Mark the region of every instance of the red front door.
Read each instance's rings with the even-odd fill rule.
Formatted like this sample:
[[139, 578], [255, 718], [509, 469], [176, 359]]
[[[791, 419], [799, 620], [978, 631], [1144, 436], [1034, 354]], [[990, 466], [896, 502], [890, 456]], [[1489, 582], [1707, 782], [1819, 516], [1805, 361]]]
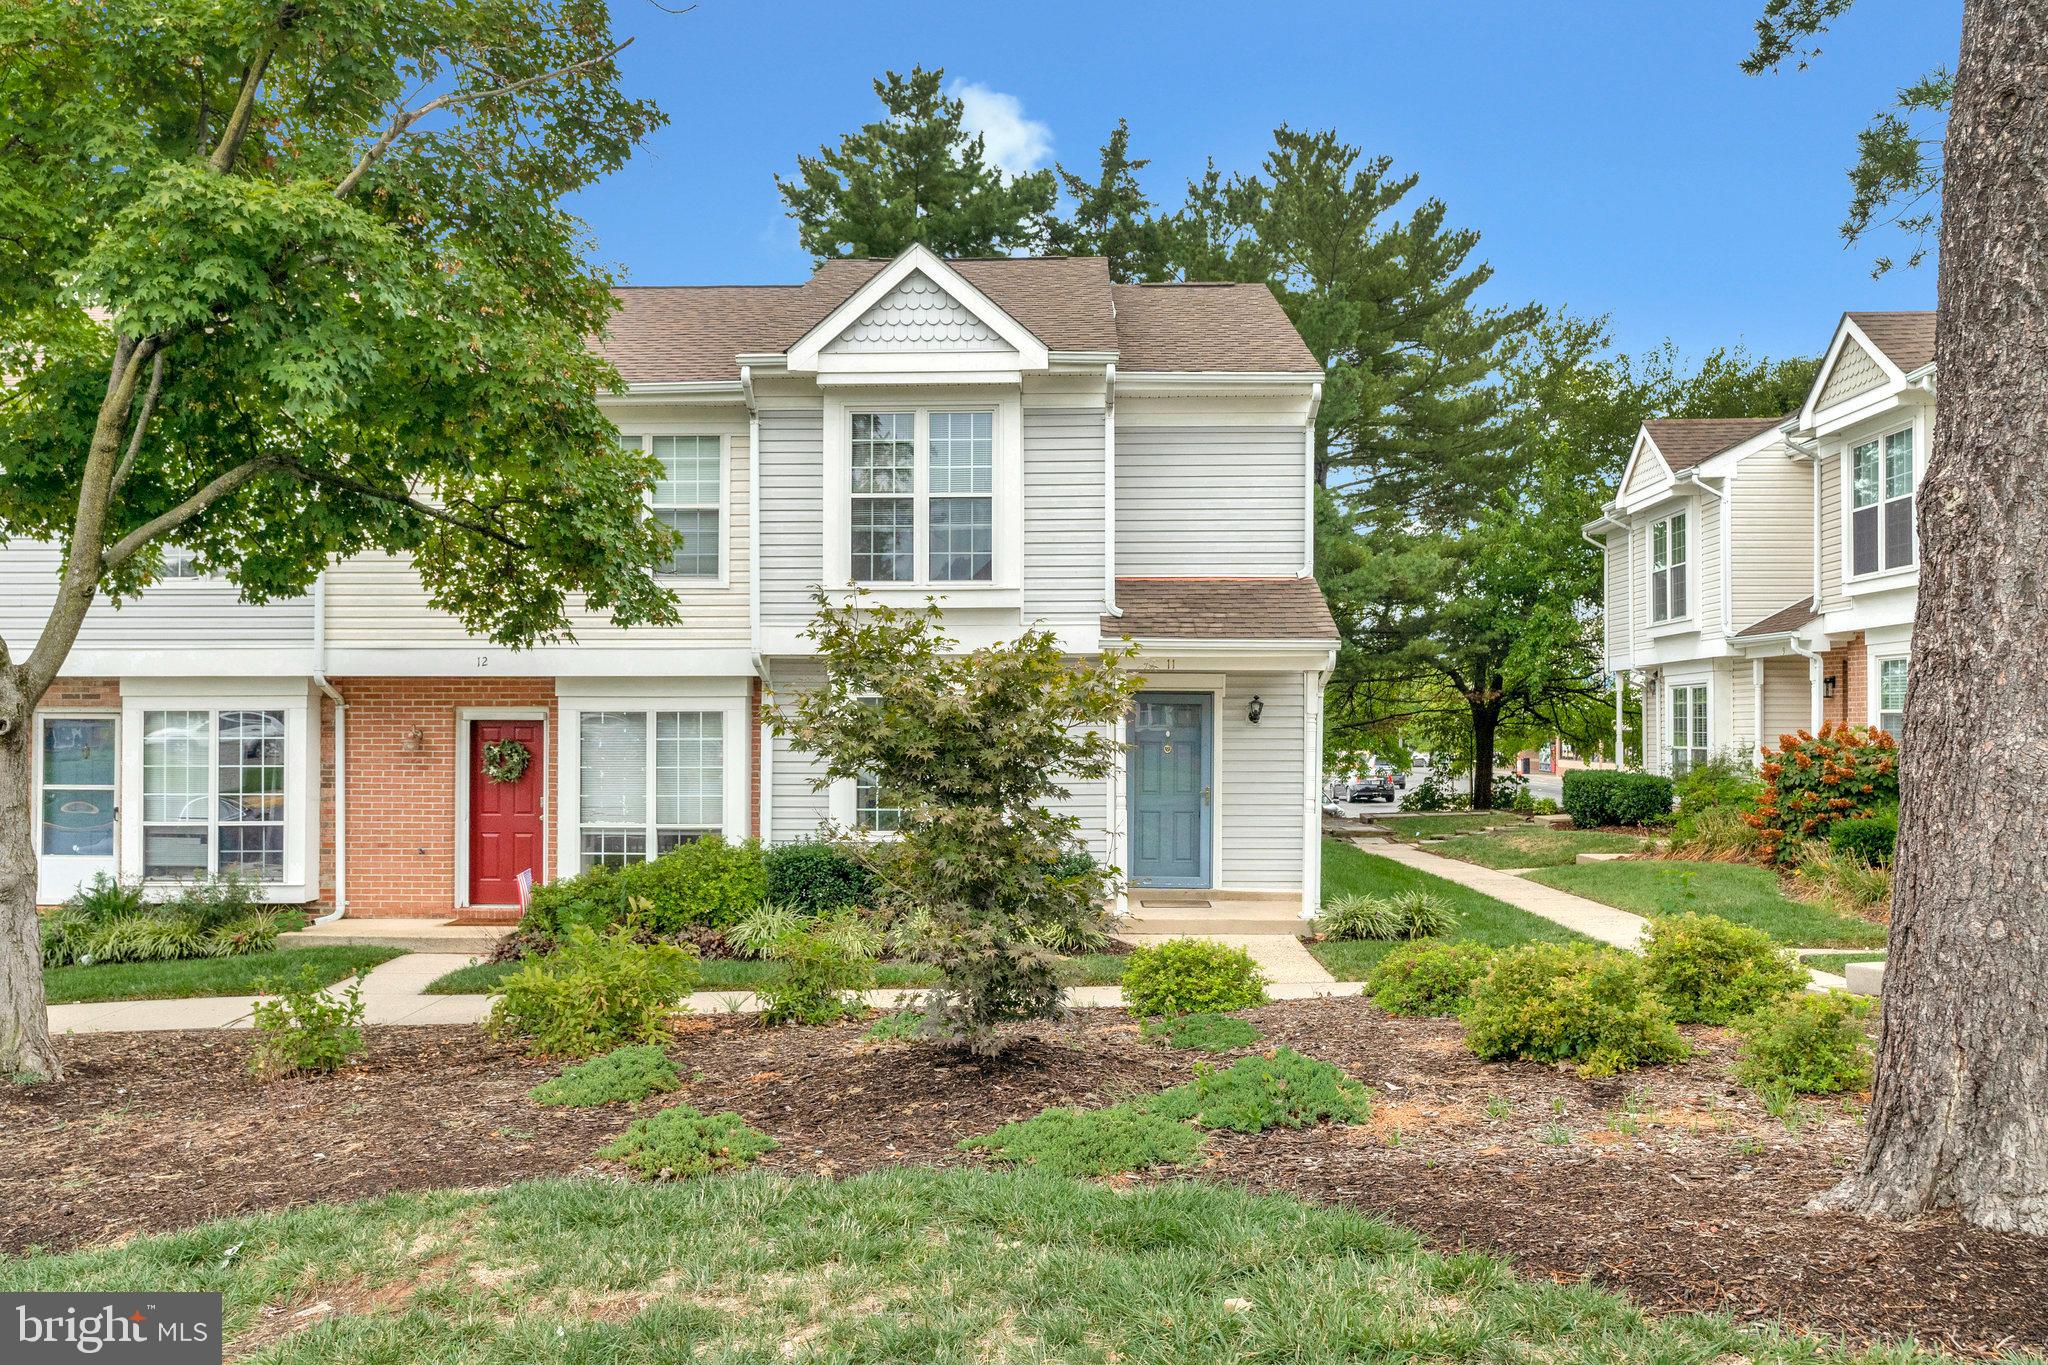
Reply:
[[[531, 871], [535, 884], [544, 880], [544, 841], [542, 807], [545, 761], [544, 726], [540, 720], [479, 720], [471, 722], [469, 772], [469, 874], [468, 903], [472, 906], [510, 906], [519, 902], [518, 876], [523, 871]], [[516, 781], [493, 781], [484, 775], [486, 746], [511, 739], [524, 745], [530, 756], [524, 771]]]

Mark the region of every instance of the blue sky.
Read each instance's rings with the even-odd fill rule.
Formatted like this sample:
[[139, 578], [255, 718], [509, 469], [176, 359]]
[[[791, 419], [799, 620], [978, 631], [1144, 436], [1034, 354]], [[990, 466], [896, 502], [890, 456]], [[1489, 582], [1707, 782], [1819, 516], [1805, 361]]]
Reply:
[[826, 4], [701, 0], [692, 13], [672, 16], [645, 0], [614, 0], [616, 25], [639, 39], [623, 59], [629, 90], [656, 99], [672, 118], [623, 172], [576, 201], [597, 236], [598, 254], [639, 284], [797, 281], [809, 270], [772, 182], [804, 154], [878, 114], [869, 81], [884, 69], [943, 65], [950, 84], [968, 86], [995, 152], [1028, 166], [1057, 160], [1089, 170], [1106, 131], [1126, 116], [1154, 198], [1173, 205], [1209, 155], [1226, 171], [1256, 167], [1278, 123], [1327, 128], [1421, 176], [1419, 191], [1445, 199], [1452, 222], [1481, 230], [1496, 302], [1537, 301], [1610, 316], [1617, 342], [1636, 351], [1672, 337], [1689, 355], [1736, 341], [1771, 356], [1818, 351], [1840, 310], [1932, 307], [1932, 267], [1870, 279], [1868, 262], [1883, 243], [1845, 250], [1838, 234], [1855, 134], [1896, 87], [1955, 55], [1961, 8], [1954, 0], [1859, 0], [1811, 70], [1750, 79], [1738, 71], [1761, 0], [1376, 0], [1321, 4]]

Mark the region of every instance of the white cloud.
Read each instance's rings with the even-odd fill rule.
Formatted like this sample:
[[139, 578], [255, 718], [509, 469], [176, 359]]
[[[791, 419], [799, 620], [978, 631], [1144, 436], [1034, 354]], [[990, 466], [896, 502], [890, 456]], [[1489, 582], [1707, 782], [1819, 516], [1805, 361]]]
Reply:
[[1052, 133], [1045, 123], [1025, 117], [1020, 99], [972, 82], [956, 84], [950, 93], [963, 104], [963, 125], [969, 133], [984, 137], [986, 159], [1007, 174], [1018, 175], [1038, 169], [1052, 154]]

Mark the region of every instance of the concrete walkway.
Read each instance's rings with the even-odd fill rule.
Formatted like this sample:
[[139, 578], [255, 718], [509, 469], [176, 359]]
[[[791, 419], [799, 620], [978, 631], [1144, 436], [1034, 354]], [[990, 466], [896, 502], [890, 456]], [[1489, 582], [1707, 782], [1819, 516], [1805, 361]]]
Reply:
[[1361, 849], [1487, 895], [1606, 944], [1637, 951], [1649, 924], [1643, 917], [1544, 885], [1514, 874], [1439, 855], [1391, 840], [1356, 841]]

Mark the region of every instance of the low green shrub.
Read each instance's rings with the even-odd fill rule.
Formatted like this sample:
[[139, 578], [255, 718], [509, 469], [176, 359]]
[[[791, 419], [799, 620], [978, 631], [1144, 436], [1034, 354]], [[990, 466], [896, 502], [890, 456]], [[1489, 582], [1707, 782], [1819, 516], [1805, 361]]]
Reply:
[[881, 1014], [862, 1034], [862, 1042], [880, 1044], [903, 1043], [914, 1041], [924, 1035], [925, 1015], [917, 1009], [899, 1009]]
[[1431, 937], [1451, 932], [1459, 921], [1456, 913], [1447, 903], [1424, 889], [1410, 889], [1385, 898], [1352, 893], [1336, 896], [1325, 904], [1315, 923], [1320, 937], [1336, 941], [1369, 940], [1398, 940]]
[[109, 874], [102, 872], [96, 874], [64, 903], [63, 909], [75, 917], [95, 921], [105, 921], [149, 914], [153, 909], [139, 882], [125, 882]]
[[1831, 1094], [1861, 1090], [1870, 1083], [1875, 1064], [1863, 1024], [1874, 1002], [1842, 991], [1803, 992], [1785, 997], [1737, 1024], [1741, 1039], [1735, 1073], [1740, 1082], [1765, 1091], [1780, 1090], [1806, 1094]]
[[1009, 1124], [989, 1134], [960, 1142], [960, 1149], [984, 1151], [992, 1160], [1031, 1165], [1053, 1174], [1072, 1177], [1099, 1176], [1188, 1163], [1201, 1150], [1202, 1135], [1184, 1122], [1154, 1113], [1142, 1104], [1123, 1104], [1095, 1110], [1050, 1108], [1029, 1119]]
[[1894, 858], [1898, 828], [1896, 811], [1879, 811], [1866, 816], [1838, 821], [1829, 828], [1827, 837], [1830, 846], [1839, 852], [1851, 854], [1872, 865], [1889, 866]]
[[1581, 1075], [1608, 1075], [1640, 1066], [1682, 1059], [1689, 1052], [1662, 1000], [1652, 987], [1644, 963], [1632, 953], [1583, 945], [1527, 944], [1502, 954], [1487, 975], [1476, 980], [1465, 1016], [1467, 1047], [1482, 1059], [1577, 1063]]
[[1671, 812], [1674, 800], [1672, 779], [1653, 774], [1602, 769], [1581, 769], [1568, 772], [1562, 777], [1563, 806], [1577, 828], [1642, 825]]
[[629, 1045], [570, 1067], [533, 1088], [528, 1094], [536, 1103], [549, 1107], [589, 1107], [640, 1100], [654, 1094], [672, 1092], [682, 1083], [675, 1064], [658, 1045]]
[[1744, 810], [1751, 809], [1764, 786], [1747, 754], [1732, 751], [1715, 755], [1703, 762], [1695, 763], [1674, 781], [1674, 794], [1680, 811], [1696, 811], [1719, 807], [1732, 807]]
[[1495, 954], [1491, 948], [1475, 943], [1414, 942], [1393, 949], [1372, 968], [1366, 979], [1366, 989], [1379, 1007], [1391, 1013], [1416, 1016], [1438, 1016], [1458, 1013], [1469, 1000], [1473, 983], [1491, 969]]
[[365, 1011], [361, 996], [361, 974], [348, 988], [329, 994], [323, 986], [319, 973], [307, 966], [294, 978], [284, 983], [262, 983], [265, 996], [254, 1003], [250, 1014], [257, 1041], [248, 1064], [258, 1076], [305, 1072], [333, 1072], [366, 1049], [361, 1032]]
[[602, 865], [534, 889], [521, 929], [554, 939], [574, 924], [601, 929], [630, 920], [648, 933], [673, 935], [695, 927], [725, 928], [735, 923], [767, 898], [767, 876], [763, 854], [756, 840], [730, 843], [713, 834], [694, 842], [682, 844], [653, 860], [616, 867]]
[[1222, 1052], [1250, 1046], [1262, 1040], [1264, 1033], [1248, 1021], [1224, 1014], [1203, 1013], [1173, 1016], [1148, 1020], [1141, 1026], [1141, 1035], [1149, 1040], [1162, 1042], [1175, 1049]]
[[1120, 979], [1126, 1007], [1135, 1016], [1200, 1013], [1225, 1013], [1267, 1003], [1263, 977], [1247, 951], [1200, 939], [1180, 939], [1137, 950], [1130, 955]]
[[573, 925], [552, 953], [528, 960], [497, 986], [486, 1028], [497, 1037], [523, 1037], [534, 1055], [592, 1056], [625, 1044], [655, 1042], [665, 1034], [668, 1018], [695, 980], [694, 955], [670, 944], [637, 944], [629, 927], [621, 925], [602, 936], [584, 925]]
[[1401, 796], [1400, 807], [1403, 812], [1425, 813], [1463, 809], [1469, 806], [1469, 797], [1455, 789], [1450, 774], [1442, 769], [1433, 769], [1413, 785]]
[[1348, 1123], [1366, 1120], [1372, 1113], [1372, 1098], [1362, 1085], [1337, 1068], [1283, 1046], [1268, 1055], [1246, 1058], [1223, 1070], [1198, 1064], [1193, 1080], [1154, 1096], [1145, 1106], [1156, 1115], [1194, 1123], [1197, 1127], [1255, 1133], [1274, 1128], [1300, 1129], [1325, 1120]]
[[1676, 1022], [1722, 1024], [1752, 1012], [1805, 985], [1810, 976], [1764, 932], [1717, 916], [1687, 912], [1652, 918], [1642, 956], [1652, 984]]
[[723, 1169], [744, 1167], [778, 1146], [775, 1141], [747, 1124], [739, 1115], [729, 1112], [707, 1115], [686, 1104], [678, 1104], [645, 1118], [633, 1121], [619, 1138], [597, 1151], [598, 1158], [618, 1162], [643, 1179], [658, 1180], [692, 1178]]
[[768, 847], [763, 853], [767, 900], [811, 915], [840, 910], [873, 908], [875, 891], [872, 875], [853, 853], [835, 843], [816, 839]]
[[783, 967], [780, 977], [758, 988], [764, 1023], [825, 1024], [864, 1010], [860, 994], [874, 986], [874, 963], [881, 944], [878, 936], [851, 912], [842, 911], [812, 919], [807, 925], [784, 932], [771, 946], [768, 956]]

